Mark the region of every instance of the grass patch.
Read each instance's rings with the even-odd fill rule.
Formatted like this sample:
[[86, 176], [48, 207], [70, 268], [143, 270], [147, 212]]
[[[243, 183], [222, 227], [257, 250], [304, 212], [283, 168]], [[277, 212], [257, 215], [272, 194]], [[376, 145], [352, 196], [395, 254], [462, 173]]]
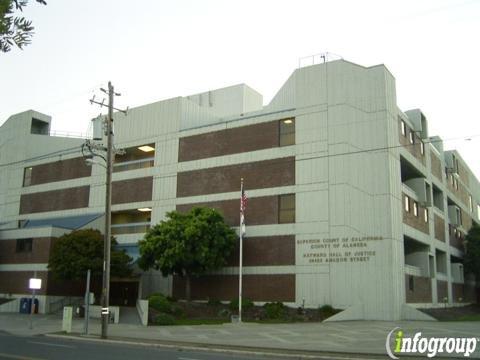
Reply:
[[280, 319], [282, 318], [273, 319], [265, 318], [267, 319], [249, 320], [244, 320], [242, 319], [243, 322], [257, 323], [262, 324], [280, 324], [296, 322], [292, 319]]
[[174, 325], [215, 325], [220, 324], [227, 323], [231, 322], [227, 319], [176, 319], [174, 323]]
[[459, 317], [457, 321], [480, 321], [480, 314], [474, 314], [470, 315], [466, 315]]

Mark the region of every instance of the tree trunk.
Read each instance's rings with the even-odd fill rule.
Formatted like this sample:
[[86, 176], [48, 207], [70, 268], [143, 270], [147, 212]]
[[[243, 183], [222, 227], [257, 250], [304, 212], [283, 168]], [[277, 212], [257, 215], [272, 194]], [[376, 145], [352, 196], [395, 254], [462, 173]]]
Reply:
[[186, 274], [185, 277], [185, 290], [186, 300], [189, 302], [191, 299], [191, 288], [190, 279], [190, 275]]

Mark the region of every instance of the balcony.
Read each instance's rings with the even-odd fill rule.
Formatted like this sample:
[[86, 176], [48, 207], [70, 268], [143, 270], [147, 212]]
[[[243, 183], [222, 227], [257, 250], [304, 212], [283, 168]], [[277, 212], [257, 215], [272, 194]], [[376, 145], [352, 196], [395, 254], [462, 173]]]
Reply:
[[460, 284], [464, 284], [464, 277], [463, 264], [460, 262], [461, 260], [452, 256], [451, 259], [451, 272], [452, 282], [455, 283]]
[[149, 230], [150, 226], [150, 222], [143, 222], [139, 223], [119, 224], [112, 225], [111, 227], [111, 231], [112, 235], [116, 235], [131, 234], [145, 233]]
[[152, 167], [154, 166], [155, 150], [155, 144], [153, 143], [137, 146], [124, 149], [126, 154], [120, 155], [115, 158], [115, 162], [113, 166], [113, 172], [117, 172], [133, 170]]
[[151, 208], [146, 208], [144, 209], [137, 209], [125, 210], [112, 213], [112, 222], [111, 229], [112, 235], [138, 234], [142, 234], [148, 231], [150, 227], [151, 215]]

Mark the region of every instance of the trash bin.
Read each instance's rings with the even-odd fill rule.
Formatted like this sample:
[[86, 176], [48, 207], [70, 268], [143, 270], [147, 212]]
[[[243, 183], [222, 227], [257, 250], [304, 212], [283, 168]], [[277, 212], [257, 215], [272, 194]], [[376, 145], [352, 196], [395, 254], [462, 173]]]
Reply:
[[31, 311], [31, 298], [21, 298], [20, 301], [20, 313], [27, 314], [29, 314]]
[[84, 318], [85, 316], [85, 306], [81, 305], [82, 306], [78, 306], [77, 310], [77, 314], [80, 318]]
[[34, 302], [34, 313], [37, 314], [38, 314], [39, 308], [39, 301], [36, 297], [35, 299]]
[[[20, 313], [29, 314], [31, 313], [32, 309], [32, 299], [30, 298], [21, 298], [20, 301]], [[39, 305], [39, 301], [40, 300], [36, 299], [34, 301], [34, 313], [37, 314], [38, 314]]]

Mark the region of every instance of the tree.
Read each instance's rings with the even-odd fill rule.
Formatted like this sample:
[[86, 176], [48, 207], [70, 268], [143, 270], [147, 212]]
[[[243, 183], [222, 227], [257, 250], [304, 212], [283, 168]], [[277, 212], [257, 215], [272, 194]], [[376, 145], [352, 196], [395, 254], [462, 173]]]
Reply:
[[[85, 278], [87, 270], [90, 269], [93, 277], [94, 276], [103, 274], [104, 240], [104, 236], [98, 230], [88, 229], [83, 230], [77, 230], [62, 236], [54, 243], [49, 261], [48, 268], [56, 278], [67, 280], [72, 280]], [[126, 254], [124, 250], [120, 251], [113, 249], [117, 242], [112, 238], [111, 261], [111, 274], [114, 276], [125, 277], [131, 275], [132, 270], [131, 267], [132, 258]]]
[[480, 280], [480, 226], [475, 223], [474, 222], [465, 239], [466, 243], [466, 251], [465, 255], [464, 260], [465, 273], [472, 273], [476, 276], [477, 281]]
[[[0, 52], [6, 52], [10, 51], [12, 46], [15, 45], [21, 49], [25, 46], [31, 43], [31, 39], [34, 33], [34, 28], [31, 21], [19, 16], [15, 16], [12, 14], [16, 11], [23, 11], [23, 8], [27, 5], [29, 0], [0, 0]], [[46, 1], [42, 0], [34, 0], [38, 3], [46, 6]]]
[[185, 278], [185, 292], [187, 301], [191, 299], [190, 288], [190, 277], [201, 275], [220, 268], [226, 264], [226, 260], [233, 250], [237, 237], [234, 231], [225, 223], [222, 215], [216, 209], [196, 207], [186, 214], [175, 211], [167, 213], [167, 220], [161, 222], [150, 229], [139, 243], [140, 257], [138, 263], [143, 270], [153, 268], [161, 271], [164, 276], [176, 274]]

